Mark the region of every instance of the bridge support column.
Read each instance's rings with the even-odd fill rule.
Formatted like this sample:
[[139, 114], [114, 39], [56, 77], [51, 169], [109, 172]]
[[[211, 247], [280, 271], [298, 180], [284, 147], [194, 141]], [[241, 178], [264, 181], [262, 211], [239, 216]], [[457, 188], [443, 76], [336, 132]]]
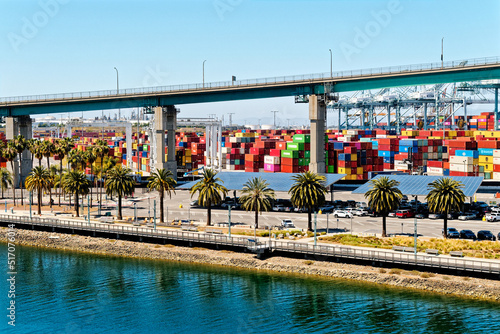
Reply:
[[174, 105], [167, 106], [166, 117], [167, 141], [168, 152], [166, 165], [167, 169], [171, 171], [173, 175], [174, 180], [177, 180], [177, 163], [175, 155], [175, 139], [177, 116], [177, 111]]
[[369, 116], [370, 120], [370, 130], [373, 130], [374, 124], [374, 108], [372, 105], [370, 108], [370, 112]]
[[155, 119], [154, 126], [155, 124], [154, 134], [156, 143], [156, 147], [154, 148], [156, 157], [155, 170], [168, 168], [165, 162], [165, 139], [166, 117], [166, 111], [162, 106], [154, 108], [155, 115]]
[[326, 173], [325, 154], [325, 129], [326, 109], [326, 105], [324, 101], [318, 99], [318, 95], [309, 95], [309, 117], [311, 125], [311, 161], [309, 165], [309, 170], [316, 173]]
[[340, 133], [341, 129], [341, 116], [342, 110], [339, 106], [338, 111], [338, 130]]
[[[20, 134], [27, 140], [33, 138], [32, 133], [32, 119], [28, 116], [19, 116], [19, 126]], [[31, 171], [31, 155], [28, 149], [25, 149], [21, 155], [21, 179], [23, 183]]]
[[424, 118], [423, 120], [424, 124], [424, 130], [428, 130], [428, 126], [427, 113], [427, 103], [424, 103], [424, 116], [423, 114]]
[[463, 99], [464, 118], [465, 126], [464, 125], [464, 130], [468, 130], [467, 113], [467, 105], [465, 97]]
[[386, 129], [390, 130], [391, 128], [391, 116], [390, 111], [391, 113], [391, 108], [388, 104], [387, 109], [387, 124], [388, 128]]
[[[6, 117], [6, 140], [13, 140], [19, 133], [19, 121], [18, 117]], [[7, 164], [7, 168], [13, 177], [13, 183], [15, 188], [19, 187], [19, 162], [17, 156], [13, 162], [12, 167], [10, 163]]]
[[495, 88], [495, 105], [494, 107], [495, 125], [494, 129], [497, 130], [499, 129], [498, 123], [499, 119], [498, 100], [498, 88]]
[[396, 108], [396, 134], [399, 135], [400, 131], [400, 123], [401, 125], [400, 118], [400, 107], [399, 104]]

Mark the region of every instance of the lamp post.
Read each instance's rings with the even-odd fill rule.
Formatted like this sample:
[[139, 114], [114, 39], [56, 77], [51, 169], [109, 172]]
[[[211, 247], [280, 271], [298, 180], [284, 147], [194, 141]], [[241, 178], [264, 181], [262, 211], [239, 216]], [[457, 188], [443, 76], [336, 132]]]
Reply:
[[228, 205], [228, 235], [230, 239], [231, 237], [231, 205]]
[[314, 246], [318, 245], [317, 244], [317, 214], [315, 211], [314, 216]]
[[[29, 194], [30, 214], [30, 220], [32, 217], [32, 208], [31, 204], [32, 200], [32, 193], [30, 190]], [[6, 205], [6, 209], [7, 211], [7, 207]]]
[[137, 224], [137, 204], [138, 203], [134, 202], [134, 224]]
[[[415, 258], [417, 255], [417, 220], [416, 215], [415, 213], [414, 222], [414, 252]], [[417, 199], [417, 195], [414, 196], [415, 200], [415, 212], [417, 211], [418, 205]]]
[[327, 223], [326, 232], [328, 236], [329, 230], [329, 213], [326, 213], [327, 219]]
[[442, 69], [444, 64], [443, 63], [444, 59], [443, 52], [444, 41], [444, 37], [442, 37], [441, 50], [441, 61], [442, 65], [441, 67]]
[[[119, 93], [119, 75], [118, 70], [115, 66], [114, 69], [116, 70], [117, 80], [117, 96]], [[118, 120], [120, 120], [121, 116], [121, 110], [119, 107], [119, 111]]]
[[333, 70], [332, 63], [332, 51], [333, 50], [329, 49], [330, 55], [330, 77], [333, 77], [333, 75], [332, 68]]
[[150, 212], [150, 207], [151, 209], [150, 202], [150, 197], [148, 197], [148, 219], [150, 220], [151, 217]]
[[88, 224], [90, 224], [90, 195], [88, 195], [87, 198], [87, 212], [88, 220]]
[[273, 128], [276, 129], [276, 113], [279, 111], [275, 110], [272, 110], [274, 111], [270, 111], [275, 115], [273, 115], [274, 119], [273, 124]]
[[[154, 209], [153, 207], [154, 215], [154, 228], [156, 231], [156, 198], [154, 201]], [[167, 212], [168, 214], [168, 209]]]
[[203, 63], [202, 68], [203, 68], [202, 72], [203, 70], [203, 88], [206, 86], [204, 85], [205, 81], [204, 70], [206, 60], [204, 60]]

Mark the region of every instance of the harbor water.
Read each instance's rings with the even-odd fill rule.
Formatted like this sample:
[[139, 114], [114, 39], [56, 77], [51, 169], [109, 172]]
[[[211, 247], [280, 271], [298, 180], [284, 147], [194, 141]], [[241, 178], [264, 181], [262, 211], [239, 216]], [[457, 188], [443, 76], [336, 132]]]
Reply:
[[279, 274], [190, 264], [100, 256], [17, 246], [15, 253], [17, 260], [15, 287], [15, 328], [8, 324], [9, 289], [6, 245], [0, 244], [4, 279], [0, 283], [2, 310], [0, 333], [397, 333], [500, 333], [500, 304], [379, 286], [343, 280]]

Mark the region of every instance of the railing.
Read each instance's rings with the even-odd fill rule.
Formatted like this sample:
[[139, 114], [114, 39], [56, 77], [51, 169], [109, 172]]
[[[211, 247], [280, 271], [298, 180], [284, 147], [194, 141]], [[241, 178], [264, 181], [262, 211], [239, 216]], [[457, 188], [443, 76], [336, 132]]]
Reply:
[[367, 261], [372, 261], [435, 268], [494, 274], [500, 275], [500, 262], [482, 261], [461, 258], [441, 257], [432, 255], [403, 253], [368, 249], [353, 248], [344, 246], [315, 245], [304, 243], [272, 240], [258, 243], [250, 242], [248, 237], [231, 237], [223, 235], [194, 232], [136, 227], [98, 223], [93, 223], [34, 217], [33, 218], [8, 215], [0, 215], [0, 221], [6, 223], [17, 223], [58, 228], [76, 229], [84, 231], [108, 233], [144, 237], [211, 244], [247, 248], [268, 248], [279, 252], [306, 254], [319, 257], [334, 257]]
[[147, 95], [174, 92], [193, 91], [218, 88], [232, 88], [258, 86], [262, 85], [291, 84], [299, 82], [319, 80], [331, 80], [358, 77], [366, 77], [387, 74], [394, 74], [410, 72], [419, 72], [431, 70], [437, 70], [459, 68], [470, 68], [476, 66], [500, 64], [500, 57], [487, 57], [471, 59], [445, 62], [407, 65], [334, 72], [332, 76], [328, 73], [310, 74], [305, 75], [285, 76], [269, 78], [205, 83], [150, 87], [130, 89], [110, 90], [54, 94], [11, 97], [0, 98], [0, 105], [7, 105], [10, 103], [33, 102], [42, 102], [62, 100], [88, 99], [95, 98], [130, 97], [130, 95]]

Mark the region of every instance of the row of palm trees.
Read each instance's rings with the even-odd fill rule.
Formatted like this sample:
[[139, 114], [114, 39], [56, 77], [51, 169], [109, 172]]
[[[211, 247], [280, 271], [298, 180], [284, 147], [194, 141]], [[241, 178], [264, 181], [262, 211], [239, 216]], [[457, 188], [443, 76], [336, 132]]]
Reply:
[[[292, 204], [297, 207], [306, 208], [308, 213], [308, 230], [312, 230], [312, 212], [324, 204], [327, 190], [325, 186], [325, 177], [315, 173], [309, 171], [293, 176], [294, 183], [289, 191]], [[447, 213], [460, 210], [466, 198], [462, 190], [463, 184], [450, 178], [441, 178], [428, 184], [429, 193], [426, 197], [430, 211], [444, 214], [444, 231], [447, 231]], [[372, 210], [382, 217], [382, 236], [386, 238], [386, 218], [390, 212], [399, 208], [403, 195], [398, 188], [400, 182], [383, 177], [370, 181], [372, 187], [364, 196], [369, 200], [368, 204]], [[271, 210], [271, 202], [275, 197], [274, 190], [269, 188], [269, 184], [260, 177], [251, 179], [244, 184], [240, 201], [245, 210], [255, 212], [255, 225], [258, 229], [258, 213]], [[221, 184], [221, 179], [216, 177], [216, 173], [210, 169], [206, 169], [203, 174], [203, 178], [190, 189], [191, 196], [198, 192], [198, 204], [207, 208], [207, 225], [211, 225], [211, 206], [220, 204], [227, 194], [228, 190]], [[443, 236], [447, 238], [447, 232]]]

